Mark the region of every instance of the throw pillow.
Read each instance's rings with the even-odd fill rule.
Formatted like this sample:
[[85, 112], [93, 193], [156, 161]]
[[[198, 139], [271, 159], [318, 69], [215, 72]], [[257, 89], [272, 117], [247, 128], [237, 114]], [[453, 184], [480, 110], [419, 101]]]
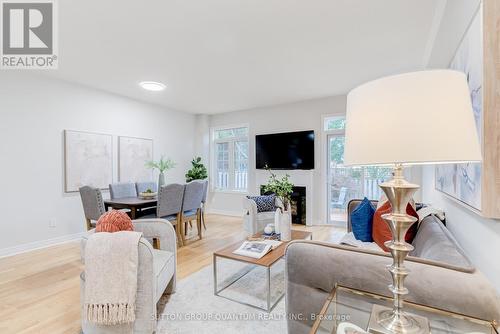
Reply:
[[96, 226], [95, 232], [108, 232], [129, 231], [133, 231], [133, 226], [132, 221], [128, 215], [124, 211], [112, 210], [103, 214], [98, 220]]
[[[377, 244], [380, 247], [387, 252], [390, 250], [383, 243], [392, 239], [392, 234], [390, 229], [388, 225], [382, 218], [382, 214], [390, 213], [392, 209], [390, 202], [387, 201], [379, 208], [375, 212], [373, 219], [373, 231], [372, 233], [373, 239]], [[406, 242], [411, 243], [416, 235], [417, 229], [417, 223], [414, 223], [408, 231], [405, 237]], [[412, 216], [418, 219], [418, 215], [412, 205], [409, 203], [406, 209], [407, 214]]]
[[365, 197], [361, 203], [352, 211], [351, 216], [351, 221], [352, 231], [356, 239], [365, 242], [372, 242], [372, 225], [373, 217], [375, 210], [372, 205], [370, 201]]
[[257, 212], [265, 212], [274, 211], [276, 210], [275, 201], [275, 194], [270, 194], [272, 195], [252, 196], [247, 196], [248, 199], [253, 200], [256, 204], [257, 208]]

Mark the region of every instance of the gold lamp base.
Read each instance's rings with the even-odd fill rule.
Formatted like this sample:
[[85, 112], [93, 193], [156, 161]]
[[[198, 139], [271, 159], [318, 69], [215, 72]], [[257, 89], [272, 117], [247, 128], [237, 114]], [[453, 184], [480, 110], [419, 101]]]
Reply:
[[424, 317], [404, 312], [397, 315], [395, 314], [393, 309], [374, 304], [369, 321], [368, 331], [369, 333], [380, 334], [430, 334], [430, 328], [428, 320]]

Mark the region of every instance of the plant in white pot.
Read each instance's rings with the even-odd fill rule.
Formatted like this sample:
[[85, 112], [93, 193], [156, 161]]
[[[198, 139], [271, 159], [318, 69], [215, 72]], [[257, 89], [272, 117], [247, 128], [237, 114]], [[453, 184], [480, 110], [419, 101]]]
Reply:
[[281, 240], [287, 241], [291, 239], [291, 195], [293, 191], [294, 184], [289, 179], [290, 176], [287, 174], [279, 178], [273, 173], [271, 169], [266, 166], [266, 170], [271, 174], [267, 184], [264, 187], [264, 191], [267, 192], [274, 193], [280, 202], [280, 205], [275, 214], [275, 231], [281, 235]]
[[157, 169], [159, 172], [158, 187], [158, 191], [161, 187], [161, 186], [165, 185], [165, 172], [175, 167], [176, 163], [171, 159], [170, 158], [164, 159], [163, 155], [160, 160], [156, 162], [157, 161], [147, 161], [145, 165], [148, 168], [153, 169]]

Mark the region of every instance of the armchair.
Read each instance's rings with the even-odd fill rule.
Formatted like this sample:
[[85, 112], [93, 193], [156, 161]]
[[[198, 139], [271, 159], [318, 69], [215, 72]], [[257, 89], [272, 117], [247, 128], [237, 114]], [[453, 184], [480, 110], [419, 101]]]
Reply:
[[[96, 325], [82, 320], [82, 332], [86, 334], [91, 333], [154, 333], [156, 329], [156, 311], [157, 303], [165, 291], [170, 294], [175, 292], [176, 284], [176, 234], [173, 227], [167, 219], [141, 219], [133, 221], [134, 230], [143, 233], [143, 237], [139, 240], [138, 251], [139, 260], [138, 266], [136, 309], [136, 319], [134, 323], [109, 326]], [[85, 287], [85, 271], [80, 274], [81, 283], [80, 287], [81, 301], [84, 301]], [[81, 244], [81, 250], [82, 262], [85, 263], [85, 250], [87, 237], [83, 237]], [[158, 240], [157, 244], [160, 249], [154, 249], [147, 239], [153, 239]], [[94, 233], [93, 229], [88, 233]]]
[[[244, 216], [244, 229], [251, 235], [263, 230], [266, 225], [274, 223], [274, 219], [275, 211], [258, 212], [256, 204], [254, 200], [249, 199], [245, 197], [243, 200]], [[283, 206], [280, 200], [276, 198], [275, 201], [275, 206], [278, 207], [283, 207]]]

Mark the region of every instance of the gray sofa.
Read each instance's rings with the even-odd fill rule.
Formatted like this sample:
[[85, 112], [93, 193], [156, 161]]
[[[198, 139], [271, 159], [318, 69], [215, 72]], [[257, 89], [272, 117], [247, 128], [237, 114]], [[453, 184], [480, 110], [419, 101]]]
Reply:
[[[286, 311], [288, 315], [288, 334], [309, 333], [312, 323], [311, 314], [318, 314], [327, 297], [336, 284], [390, 296], [387, 286], [392, 279], [385, 266], [392, 263], [392, 258], [387, 253], [322, 242], [295, 241], [290, 243], [286, 251]], [[500, 300], [496, 290], [480, 272], [475, 269], [453, 237], [440, 220], [433, 216], [428, 216], [421, 222], [413, 244], [414, 248], [405, 265], [412, 271], [404, 284], [411, 290], [406, 300], [488, 320], [500, 320]], [[350, 214], [360, 201], [354, 200], [348, 204], [348, 230], [351, 231]]]

